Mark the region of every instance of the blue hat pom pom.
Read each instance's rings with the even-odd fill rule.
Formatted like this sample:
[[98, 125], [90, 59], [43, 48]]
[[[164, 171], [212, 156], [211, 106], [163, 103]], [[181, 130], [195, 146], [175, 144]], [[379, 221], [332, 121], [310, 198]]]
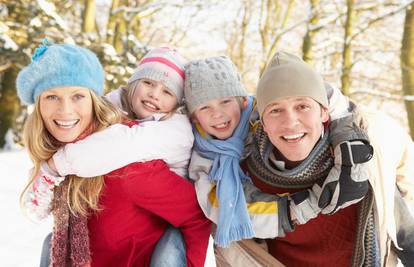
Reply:
[[49, 46], [53, 44], [48, 38], [44, 38], [42, 41], [42, 44], [37, 47], [32, 57], [32, 61], [34, 61], [40, 58], [45, 52], [48, 48]]

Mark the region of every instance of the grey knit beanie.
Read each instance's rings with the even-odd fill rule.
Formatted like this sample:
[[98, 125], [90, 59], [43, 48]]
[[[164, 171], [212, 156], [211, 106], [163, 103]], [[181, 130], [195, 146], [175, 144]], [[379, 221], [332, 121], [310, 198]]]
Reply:
[[271, 103], [281, 98], [291, 96], [304, 96], [312, 98], [323, 106], [328, 108], [328, 100], [322, 76], [315, 71], [305, 62], [297, 56], [284, 52], [277, 52], [268, 65], [259, 81], [256, 96], [257, 94], [257, 105], [260, 117], [262, 117], [265, 108]]
[[235, 66], [229, 58], [224, 56], [220, 56], [218, 57], [212, 57], [204, 59], [190, 61], [185, 67], [185, 76], [184, 87], [185, 99], [189, 113], [192, 114], [196, 108], [202, 104], [214, 99], [227, 97], [248, 96], [241, 81], [240, 75]]

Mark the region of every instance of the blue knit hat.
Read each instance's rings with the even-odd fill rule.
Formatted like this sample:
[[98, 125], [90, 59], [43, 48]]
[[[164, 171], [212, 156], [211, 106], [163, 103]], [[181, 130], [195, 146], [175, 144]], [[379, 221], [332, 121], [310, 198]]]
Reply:
[[93, 90], [99, 95], [103, 95], [104, 77], [104, 73], [103, 68], [95, 54], [89, 50], [75, 45], [65, 44], [54, 44], [45, 39], [32, 56], [32, 62], [20, 71], [16, 81], [17, 93], [22, 102], [29, 104], [33, 104], [38, 96], [43, 92], [56, 87], [73, 86], [83, 87]]

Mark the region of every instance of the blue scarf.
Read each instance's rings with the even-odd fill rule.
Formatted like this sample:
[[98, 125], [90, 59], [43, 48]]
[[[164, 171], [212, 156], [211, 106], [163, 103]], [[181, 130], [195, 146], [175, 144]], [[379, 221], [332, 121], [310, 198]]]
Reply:
[[234, 131], [233, 136], [225, 140], [220, 140], [209, 138], [203, 138], [197, 130], [193, 128], [195, 139], [195, 144], [194, 148], [200, 155], [213, 161], [212, 167], [209, 176], [210, 181], [215, 182], [219, 209], [217, 229], [215, 239], [215, 243], [221, 247], [227, 247], [233, 241], [252, 238], [254, 233], [247, 209], [242, 183], [243, 181], [250, 180], [244, 173], [240, 167], [240, 161], [243, 154], [245, 140], [249, 130], [249, 119], [253, 106], [253, 98], [248, 96], [248, 106], [242, 112], [239, 124]]

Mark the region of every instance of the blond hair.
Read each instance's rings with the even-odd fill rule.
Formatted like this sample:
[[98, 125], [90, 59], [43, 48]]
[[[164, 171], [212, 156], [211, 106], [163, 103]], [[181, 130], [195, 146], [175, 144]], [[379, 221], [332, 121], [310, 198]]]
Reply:
[[[50, 159], [53, 155], [63, 144], [56, 140], [46, 129], [40, 113], [40, 101], [36, 101], [34, 110], [29, 116], [25, 124], [23, 134], [23, 141], [28, 151], [30, 157], [34, 165], [31, 176], [21, 194], [19, 199], [24, 209], [23, 200], [24, 194], [33, 184], [36, 177], [39, 172], [41, 162]], [[99, 176], [92, 178], [85, 179], [74, 175], [70, 175], [65, 178], [69, 179], [68, 200], [69, 207], [72, 213], [76, 214], [87, 215], [88, 210], [99, 210], [98, 204], [100, 193], [104, 184], [103, 176]], [[113, 124], [122, 122], [123, 118], [121, 113], [113, 105], [103, 98], [97, 96], [94, 92], [90, 90], [94, 115], [92, 125], [94, 131], [99, 131]]]
[[[122, 110], [124, 110], [127, 114], [128, 118], [133, 119], [144, 119], [142, 118], [138, 118], [136, 114], [134, 113], [132, 101], [134, 93], [138, 84], [140, 80], [136, 80], [132, 82], [127, 84], [126, 86], [123, 86], [119, 89], [121, 89], [121, 100]], [[165, 120], [171, 117], [178, 109], [178, 103], [176, 107], [177, 108], [175, 108], [160, 119], [161, 120]]]

